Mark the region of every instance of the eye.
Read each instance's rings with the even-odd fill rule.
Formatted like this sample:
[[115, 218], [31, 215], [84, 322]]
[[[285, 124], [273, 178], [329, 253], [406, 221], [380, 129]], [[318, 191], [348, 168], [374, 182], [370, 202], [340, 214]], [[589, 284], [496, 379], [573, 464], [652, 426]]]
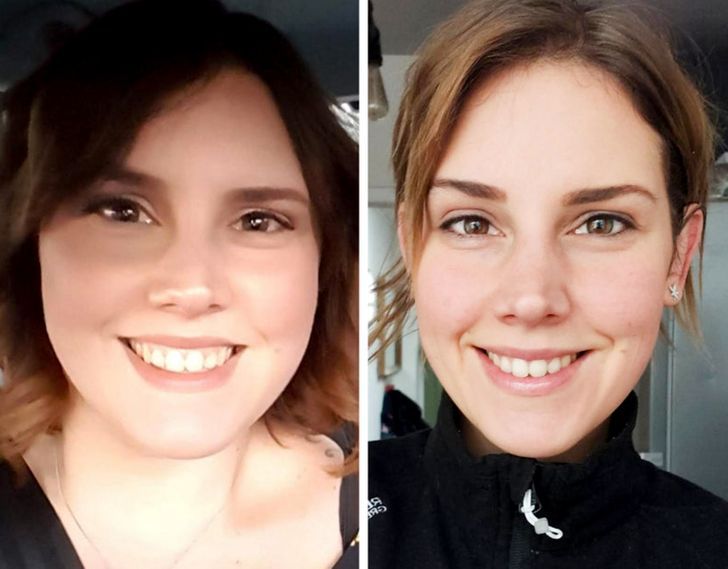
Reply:
[[292, 224], [285, 219], [272, 213], [264, 211], [253, 211], [245, 214], [240, 217], [233, 227], [241, 231], [245, 231], [266, 233], [270, 233], [293, 229]]
[[141, 205], [132, 199], [119, 197], [112, 197], [96, 199], [83, 209], [86, 214], [96, 214], [109, 221], [123, 223], [139, 223], [149, 225], [154, 223], [154, 221]]
[[441, 225], [441, 229], [448, 231], [458, 236], [496, 235], [498, 235], [497, 231], [491, 223], [483, 217], [478, 215], [462, 215], [446, 221]]
[[578, 227], [574, 231], [575, 234], [585, 234], [610, 236], [617, 235], [629, 229], [634, 228], [634, 224], [623, 218], [612, 214], [597, 214], [590, 217]]

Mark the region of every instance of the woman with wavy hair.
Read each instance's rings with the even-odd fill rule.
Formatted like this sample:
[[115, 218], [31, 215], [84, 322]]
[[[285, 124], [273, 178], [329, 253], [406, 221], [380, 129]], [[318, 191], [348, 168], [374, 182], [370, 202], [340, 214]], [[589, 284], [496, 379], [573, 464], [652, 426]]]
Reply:
[[631, 442], [638, 403], [632, 391], [652, 356], [664, 307], [674, 309], [681, 323], [698, 335], [692, 262], [700, 250], [711, 166], [714, 159], [713, 130], [702, 95], [676, 61], [665, 34], [634, 10], [607, 3], [584, 3], [571, 0], [482, 0], [472, 3], [439, 27], [421, 48], [409, 73], [393, 139], [396, 202], [402, 259], [383, 286], [393, 300], [372, 333], [384, 347], [414, 306], [423, 352], [445, 390], [435, 428], [402, 438], [374, 443], [370, 453], [370, 499], [377, 501], [369, 525], [371, 568], [646, 568], [725, 567], [728, 551], [728, 505], [719, 498], [640, 459]]
[[357, 148], [337, 122], [327, 99], [287, 40], [270, 25], [250, 15], [228, 13], [216, 0], [201, 0], [179, 3], [145, 0], [113, 9], [72, 38], [39, 68], [5, 95], [0, 174], [0, 361], [5, 377], [0, 402], [0, 567], [109, 568], [354, 567], [355, 481], [355, 448], [342, 449], [326, 436], [357, 420], [354, 304], [357, 245]]

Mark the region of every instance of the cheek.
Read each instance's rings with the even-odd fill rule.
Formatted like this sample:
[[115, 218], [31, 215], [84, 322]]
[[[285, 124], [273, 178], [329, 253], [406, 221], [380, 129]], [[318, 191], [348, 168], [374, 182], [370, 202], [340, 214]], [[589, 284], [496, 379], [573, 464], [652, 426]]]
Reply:
[[570, 289], [573, 302], [595, 328], [617, 337], [639, 335], [654, 330], [659, 323], [663, 308], [663, 299], [667, 265], [657, 262], [647, 262], [648, 257], [639, 253], [619, 255], [604, 260], [597, 266], [592, 263], [580, 265], [578, 269], [571, 271], [571, 282]]
[[124, 311], [132, 308], [141, 288], [143, 271], [138, 261], [132, 262], [128, 257], [122, 262], [94, 240], [80, 237], [76, 232], [60, 230], [41, 233], [39, 237], [39, 254], [43, 307], [49, 334], [61, 329], [64, 334], [83, 324], [91, 321], [102, 324]]
[[413, 290], [417, 312], [418, 323], [421, 335], [456, 335], [470, 328], [482, 315], [482, 303], [487, 294], [487, 288], [493, 284], [482, 261], [472, 262], [466, 258], [464, 259], [456, 252], [442, 248], [435, 242], [430, 242], [425, 246], [413, 283]]
[[305, 239], [283, 250], [247, 254], [245, 259], [231, 259], [229, 264], [238, 268], [231, 272], [230, 278], [238, 304], [239, 317], [254, 327], [258, 335], [272, 345], [277, 352], [283, 345], [292, 342], [297, 344], [306, 343], [310, 334], [318, 298], [318, 281], [319, 259], [317, 247], [313, 239]]

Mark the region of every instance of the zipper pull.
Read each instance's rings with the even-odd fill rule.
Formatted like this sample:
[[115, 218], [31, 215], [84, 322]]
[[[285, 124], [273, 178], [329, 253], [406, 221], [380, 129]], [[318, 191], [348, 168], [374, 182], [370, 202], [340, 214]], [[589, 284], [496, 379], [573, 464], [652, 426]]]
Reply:
[[546, 517], [540, 518], [536, 516], [534, 512], [537, 511], [536, 500], [537, 500], [534, 487], [533, 486], [525, 492], [522, 504], [519, 509], [524, 515], [526, 519], [534, 528], [537, 535], [545, 534], [552, 539], [557, 540], [563, 536], [563, 531], [557, 528], [550, 526]]

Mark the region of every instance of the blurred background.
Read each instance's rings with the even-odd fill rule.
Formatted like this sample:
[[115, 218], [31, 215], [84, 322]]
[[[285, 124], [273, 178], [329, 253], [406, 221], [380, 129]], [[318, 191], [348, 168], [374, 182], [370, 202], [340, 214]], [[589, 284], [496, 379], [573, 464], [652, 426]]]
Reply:
[[[330, 93], [345, 100], [358, 99], [358, 4], [356, 0], [274, 0], [224, 0], [224, 5], [233, 10], [250, 12], [269, 21], [286, 34]], [[3, 0], [0, 4], [0, 91], [30, 71], [47, 55], [49, 48], [64, 38], [68, 31], [82, 26], [92, 18], [124, 2], [120, 0], [75, 0], [71, 1]], [[174, 18], [174, 2], [170, 2], [170, 19]]]
[[[709, 207], [703, 266], [703, 293], [699, 311], [706, 343], [699, 347], [677, 327], [668, 311], [663, 318], [671, 343], [661, 339], [637, 388], [640, 399], [640, 411], [634, 442], [643, 457], [728, 499], [728, 198], [720, 197], [728, 185], [727, 165], [721, 165]], [[382, 59], [380, 73], [384, 96], [374, 97], [388, 103], [376, 109], [369, 123], [369, 280], [373, 283], [398, 256], [393, 213], [394, 187], [390, 159], [392, 131], [408, 67], [414, 60], [416, 49], [436, 25], [465, 3], [459, 0], [372, 0], [373, 18], [379, 31]], [[728, 164], [726, 116], [728, 105], [728, 3], [724, 0], [641, 0], [656, 9], [673, 27], [681, 60], [689, 68], [719, 113], [719, 131], [721, 136], [716, 161]], [[370, 362], [368, 378], [369, 405], [368, 414], [370, 440], [391, 435], [392, 412], [408, 425], [417, 425], [419, 410], [425, 423], [433, 425], [440, 396], [439, 383], [423, 362], [414, 320], [402, 336], [399, 352], [393, 348], [379, 361]], [[378, 299], [370, 293], [370, 313], [375, 312]], [[386, 390], [386, 420], [384, 426], [380, 420]]]

